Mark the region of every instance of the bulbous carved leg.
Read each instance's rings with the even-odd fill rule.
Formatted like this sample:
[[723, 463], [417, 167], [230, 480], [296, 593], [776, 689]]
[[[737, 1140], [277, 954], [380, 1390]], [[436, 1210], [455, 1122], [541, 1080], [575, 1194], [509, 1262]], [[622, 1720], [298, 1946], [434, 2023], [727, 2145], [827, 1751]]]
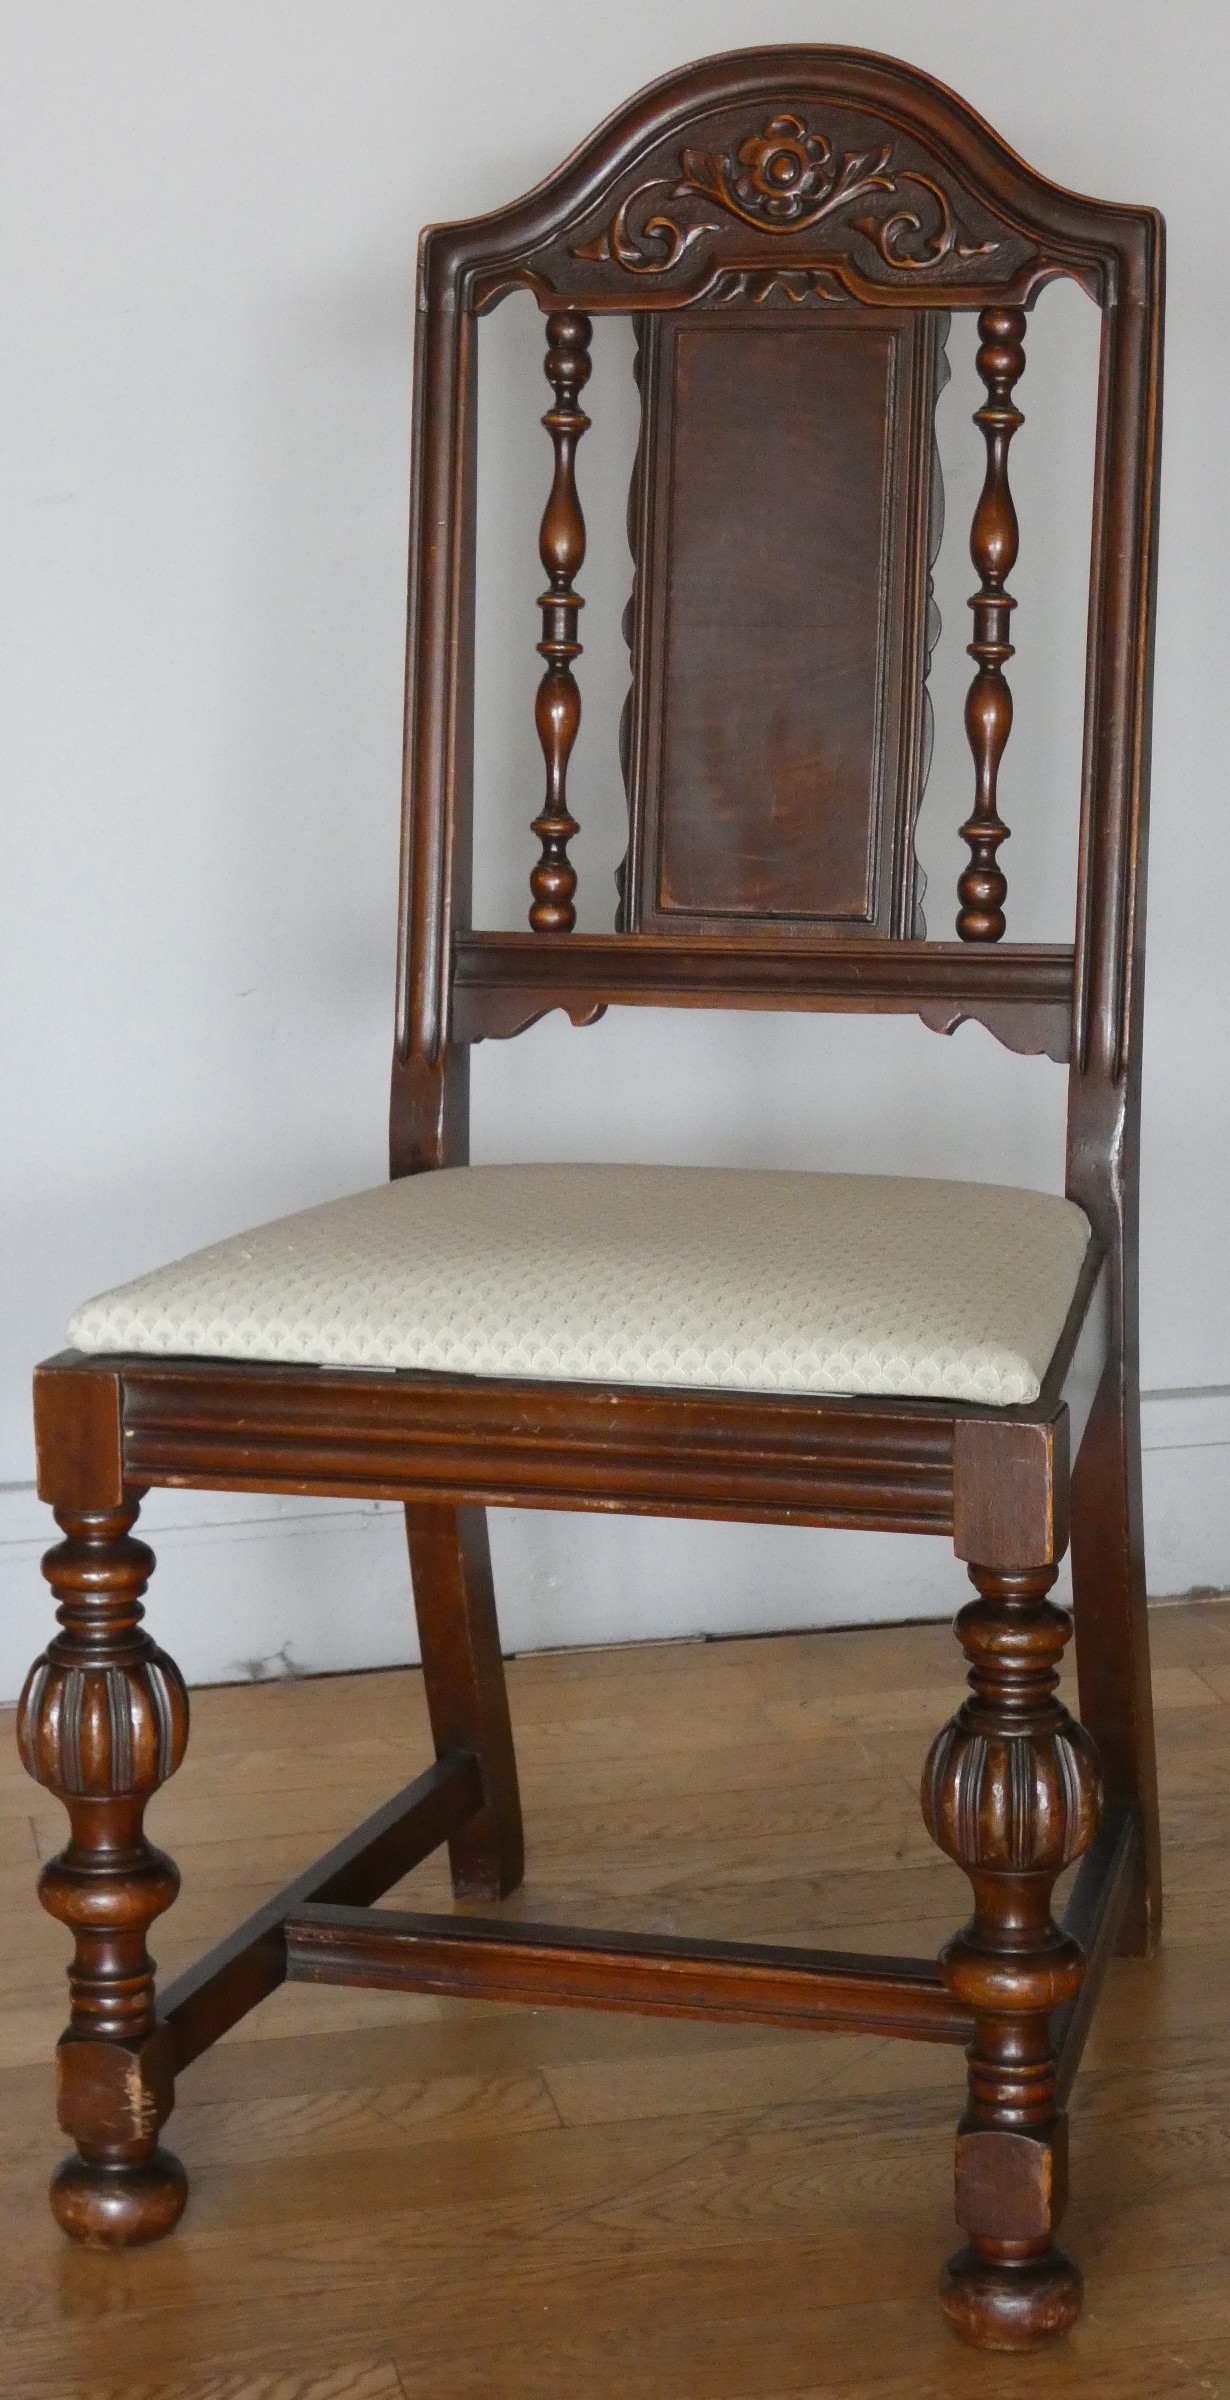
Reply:
[[1079, 2270], [1053, 2243], [1066, 2201], [1067, 2124], [1058, 2102], [1049, 2013], [1080, 1987], [1082, 1951], [1055, 1923], [1050, 1906], [1055, 1880], [1094, 1838], [1100, 1809], [1100, 1776], [1094, 1744], [1057, 1699], [1058, 1665], [1071, 1630], [1067, 1615], [1046, 1599], [1058, 1571], [1050, 1567], [1012, 1572], [969, 1567], [980, 1597], [961, 1610], [956, 1627], [970, 1664], [971, 1695], [934, 1743], [923, 1775], [922, 1806], [931, 1836], [970, 1875], [975, 1905], [972, 1920], [940, 1953], [946, 1986], [974, 2015], [967, 2108], [958, 2128], [955, 2213], [969, 2240], [948, 2263], [943, 2301], [954, 2330], [979, 2348], [1022, 2350], [1074, 2324], [1083, 2297]]
[[158, 2133], [174, 2102], [169, 2036], [154, 2021], [154, 1966], [145, 1943], [148, 1926], [177, 1896], [179, 1872], [143, 1835], [143, 1814], [148, 1799], [182, 1762], [188, 1730], [188, 1698], [177, 1668], [141, 1628], [141, 1599], [154, 1563], [152, 1551], [131, 1536], [137, 1503], [96, 1513], [56, 1510], [66, 1538], [47, 1553], [42, 1568], [57, 1597], [61, 1630], [31, 1671], [19, 1707], [18, 1742], [27, 1771], [65, 1803], [71, 1825], [70, 1843], [42, 1872], [38, 1889], [44, 1908], [71, 1928], [76, 1948], [69, 1971], [71, 2018], [57, 2049], [59, 2122], [78, 2146], [53, 2176], [50, 2203], [61, 2227], [78, 2242], [120, 2247], [159, 2238], [177, 2223], [187, 2196], [183, 2168], [158, 2145]]

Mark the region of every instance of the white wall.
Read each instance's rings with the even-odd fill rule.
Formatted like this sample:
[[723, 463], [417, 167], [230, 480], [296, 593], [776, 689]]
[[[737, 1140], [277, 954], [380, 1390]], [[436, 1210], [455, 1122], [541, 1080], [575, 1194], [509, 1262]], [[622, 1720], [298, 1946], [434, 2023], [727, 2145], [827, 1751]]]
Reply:
[[[0, 1695], [14, 1690], [47, 1622], [35, 1565], [44, 1525], [32, 1496], [27, 1375], [81, 1295], [244, 1224], [382, 1178], [391, 997], [414, 235], [422, 221], [490, 207], [534, 180], [637, 84], [703, 50], [758, 40], [864, 37], [951, 80], [1039, 169], [1079, 188], [1163, 205], [1172, 239], [1147, 1051], [1143, 1332], [1151, 1588], [1230, 1583], [1230, 1279], [1225, 1274], [1228, 946], [1196, 947], [1230, 880], [1221, 627], [1230, 520], [1216, 437], [1230, 369], [1226, 311], [1209, 302], [1209, 160], [1219, 154], [1230, 62], [1224, 12], [1049, 1], [976, 19], [956, 0], [864, 10], [723, 0], [576, 8], [470, 0], [8, 0], [2, 23], [3, 694], [3, 1321], [0, 1380]], [[476, 1057], [475, 1154], [711, 1158], [967, 1172], [1053, 1185], [1059, 1178], [1063, 1076], [966, 1029], [950, 1044], [905, 1021], [616, 1014], [579, 1035], [557, 1020]], [[960, 1585], [941, 1543], [527, 1515], [494, 1527], [509, 1644], [947, 1611]], [[347, 1663], [408, 1655], [411, 1641], [397, 1523], [390, 1511], [154, 1495], [146, 1514], [163, 1556], [154, 1621], [194, 1677]], [[1021, 397], [1018, 720], [1004, 780], [1017, 934], [1067, 931], [1083, 557], [1092, 317], [1068, 292], [1042, 302]], [[514, 302], [485, 327], [481, 889], [489, 921], [518, 921], [540, 770], [528, 718], [546, 454], [534, 311]], [[621, 812], [612, 736], [621, 688], [622, 514], [632, 410], [618, 328], [603, 328], [581, 472], [590, 522], [585, 725], [576, 768], [584, 922], [604, 922]], [[946, 625], [933, 679], [941, 730], [922, 831], [935, 929], [947, 920], [969, 778], [960, 729], [969, 512], [981, 473], [967, 324], [957, 327], [941, 426], [951, 526], [938, 581]]]

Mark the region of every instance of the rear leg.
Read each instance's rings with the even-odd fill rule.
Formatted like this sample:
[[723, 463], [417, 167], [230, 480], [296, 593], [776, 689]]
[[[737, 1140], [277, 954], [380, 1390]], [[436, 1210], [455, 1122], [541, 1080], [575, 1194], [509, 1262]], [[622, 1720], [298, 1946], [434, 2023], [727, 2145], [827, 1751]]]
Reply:
[[413, 1590], [430, 1718], [437, 1757], [449, 1749], [468, 1748], [479, 1757], [485, 1805], [448, 1841], [453, 1887], [458, 1897], [502, 1898], [519, 1886], [524, 1870], [523, 1834], [515, 1758], [498, 1630], [485, 1510], [475, 1508], [408, 1504], [405, 1510]]
[[1138, 1831], [1135, 1879], [1118, 1938], [1120, 1955], [1148, 1955], [1157, 1945], [1161, 1924], [1160, 1840], [1143, 1543], [1138, 1394], [1112, 1352], [1080, 1449], [1071, 1486], [1071, 1554], [1080, 1713], [1102, 1759], [1106, 1812], [1127, 1809]]

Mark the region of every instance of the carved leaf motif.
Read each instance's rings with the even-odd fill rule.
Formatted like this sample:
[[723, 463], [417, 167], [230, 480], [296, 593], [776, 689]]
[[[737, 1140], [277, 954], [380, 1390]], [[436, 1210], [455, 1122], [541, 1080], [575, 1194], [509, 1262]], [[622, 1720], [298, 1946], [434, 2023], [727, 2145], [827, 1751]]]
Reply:
[[710, 296], [721, 306], [781, 304], [799, 306], [814, 302], [824, 303], [839, 302], [842, 296], [840, 288], [832, 288], [832, 280], [823, 269], [783, 269], [736, 270], [720, 275], [710, 289]]
[[[671, 178], [651, 178], [634, 188], [620, 205], [610, 226], [589, 243], [574, 247], [573, 256], [596, 263], [612, 259], [629, 273], [658, 274], [669, 272], [703, 234], [720, 230], [714, 222], [706, 220], [684, 227], [663, 213], [655, 212], [642, 219], [635, 233], [632, 229], [632, 212], [647, 194], [667, 189]], [[665, 244], [662, 255], [637, 247], [646, 242]]]
[[646, 178], [624, 197], [608, 227], [572, 251], [575, 258], [598, 262], [613, 260], [631, 274], [667, 274], [701, 236], [721, 229], [711, 217], [692, 222], [645, 203], [661, 193], [677, 203], [699, 196], [755, 230], [777, 234], [803, 233], [875, 193], [897, 194], [905, 184], [927, 195], [925, 204], [902, 206], [883, 219], [870, 214], [850, 221], [891, 269], [918, 271], [933, 267], [952, 254], [962, 259], [995, 253], [999, 242], [970, 243], [960, 232], [949, 196], [936, 181], [915, 169], [891, 167], [891, 142], [875, 150], [849, 152], [837, 163], [829, 140], [786, 111], [769, 118], [759, 133], [746, 135], [732, 155], [685, 147], [680, 155], [680, 181], [668, 176]]
[[[929, 234], [919, 210], [907, 207], [898, 210], [885, 219], [863, 218], [854, 221], [855, 228], [871, 239], [887, 264], [900, 269], [918, 270], [933, 266], [952, 253], [961, 259], [992, 254], [1000, 246], [994, 242], [972, 244], [959, 237], [948, 196], [936, 182], [916, 171], [902, 169], [894, 184], [915, 184], [931, 195], [936, 207], [936, 221]], [[916, 252], [903, 248], [903, 241], [910, 236], [923, 236], [922, 245]]]

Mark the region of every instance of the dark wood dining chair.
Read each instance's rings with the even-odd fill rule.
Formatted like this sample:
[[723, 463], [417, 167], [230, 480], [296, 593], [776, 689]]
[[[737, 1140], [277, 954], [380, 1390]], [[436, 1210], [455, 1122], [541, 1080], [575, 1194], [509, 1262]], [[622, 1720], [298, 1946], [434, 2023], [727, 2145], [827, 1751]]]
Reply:
[[[1141, 1532], [1137, 1341], [1137, 1159], [1163, 229], [1155, 211], [1079, 199], [1034, 175], [962, 102], [917, 70], [854, 50], [803, 46], [732, 53], [674, 73], [622, 109], [541, 187], [501, 212], [426, 232], [420, 258], [401, 937], [388, 1185], [222, 1244], [86, 1304], [36, 1382], [40, 1488], [64, 1535], [44, 1561], [61, 1628], [30, 1674], [19, 1715], [25, 1764], [67, 1807], [72, 1840], [40, 1877], [42, 1903], [73, 1932], [70, 2023], [58, 2047], [60, 2121], [76, 2145], [51, 2185], [59, 2225], [84, 2243], [129, 2245], [168, 2233], [185, 2206], [184, 2170], [158, 2142], [180, 2072], [285, 1978], [883, 2034], [967, 2045], [969, 2099], [956, 2136], [957, 2249], [943, 2287], [955, 2329], [986, 2348], [1020, 2348], [1075, 2321], [1082, 2281], [1054, 2239], [1066, 2199], [1066, 2101], [1109, 1956], [1149, 1951], [1159, 1928], [1158, 1838]], [[922, 1768], [926, 1825], [972, 1882], [973, 1916], [932, 1961], [399, 1912], [372, 1903], [443, 1842], [458, 1895], [498, 1902], [522, 1877], [522, 1829], [483, 1511], [523, 1505], [925, 1532], [949, 1537], [976, 1590], [956, 1620], [971, 1687]], [[132, 1531], [148, 1486], [377, 1497], [403, 1502], [436, 1758], [412, 1784], [159, 1996], [145, 1939], [179, 1877], [143, 1834], [144, 1805], [183, 1758], [189, 1705], [177, 1668], [140, 1626], [152, 1555]], [[975, 1018], [1003, 1043], [1068, 1065], [1067, 1197], [965, 1183], [731, 1169], [467, 1165], [468, 1050], [561, 1008], [580, 1027], [615, 1005], [914, 1012], [940, 1033]], [[996, 774], [1011, 724], [1009, 577], [1018, 549], [1008, 469], [1032, 303], [1051, 278], [1070, 277], [1102, 313], [1075, 940], [1055, 947], [1007, 941]], [[473, 931], [470, 920], [477, 318], [518, 289], [543, 311], [553, 469], [544, 517], [538, 732], [547, 765], [527, 931]], [[642, 422], [631, 496], [630, 692], [621, 729], [629, 834], [612, 931], [576, 932], [569, 792], [585, 530], [575, 471], [595, 314], [634, 319]], [[972, 792], [953, 941], [925, 938], [913, 833], [929, 756], [930, 577], [939, 517], [934, 421], [951, 310], [976, 312], [985, 480], [973, 517]], [[1049, 1598], [1071, 1535], [1080, 1722], [1056, 1697], [1070, 1620]], [[1052, 1887], [1081, 1858], [1061, 1925]]]

